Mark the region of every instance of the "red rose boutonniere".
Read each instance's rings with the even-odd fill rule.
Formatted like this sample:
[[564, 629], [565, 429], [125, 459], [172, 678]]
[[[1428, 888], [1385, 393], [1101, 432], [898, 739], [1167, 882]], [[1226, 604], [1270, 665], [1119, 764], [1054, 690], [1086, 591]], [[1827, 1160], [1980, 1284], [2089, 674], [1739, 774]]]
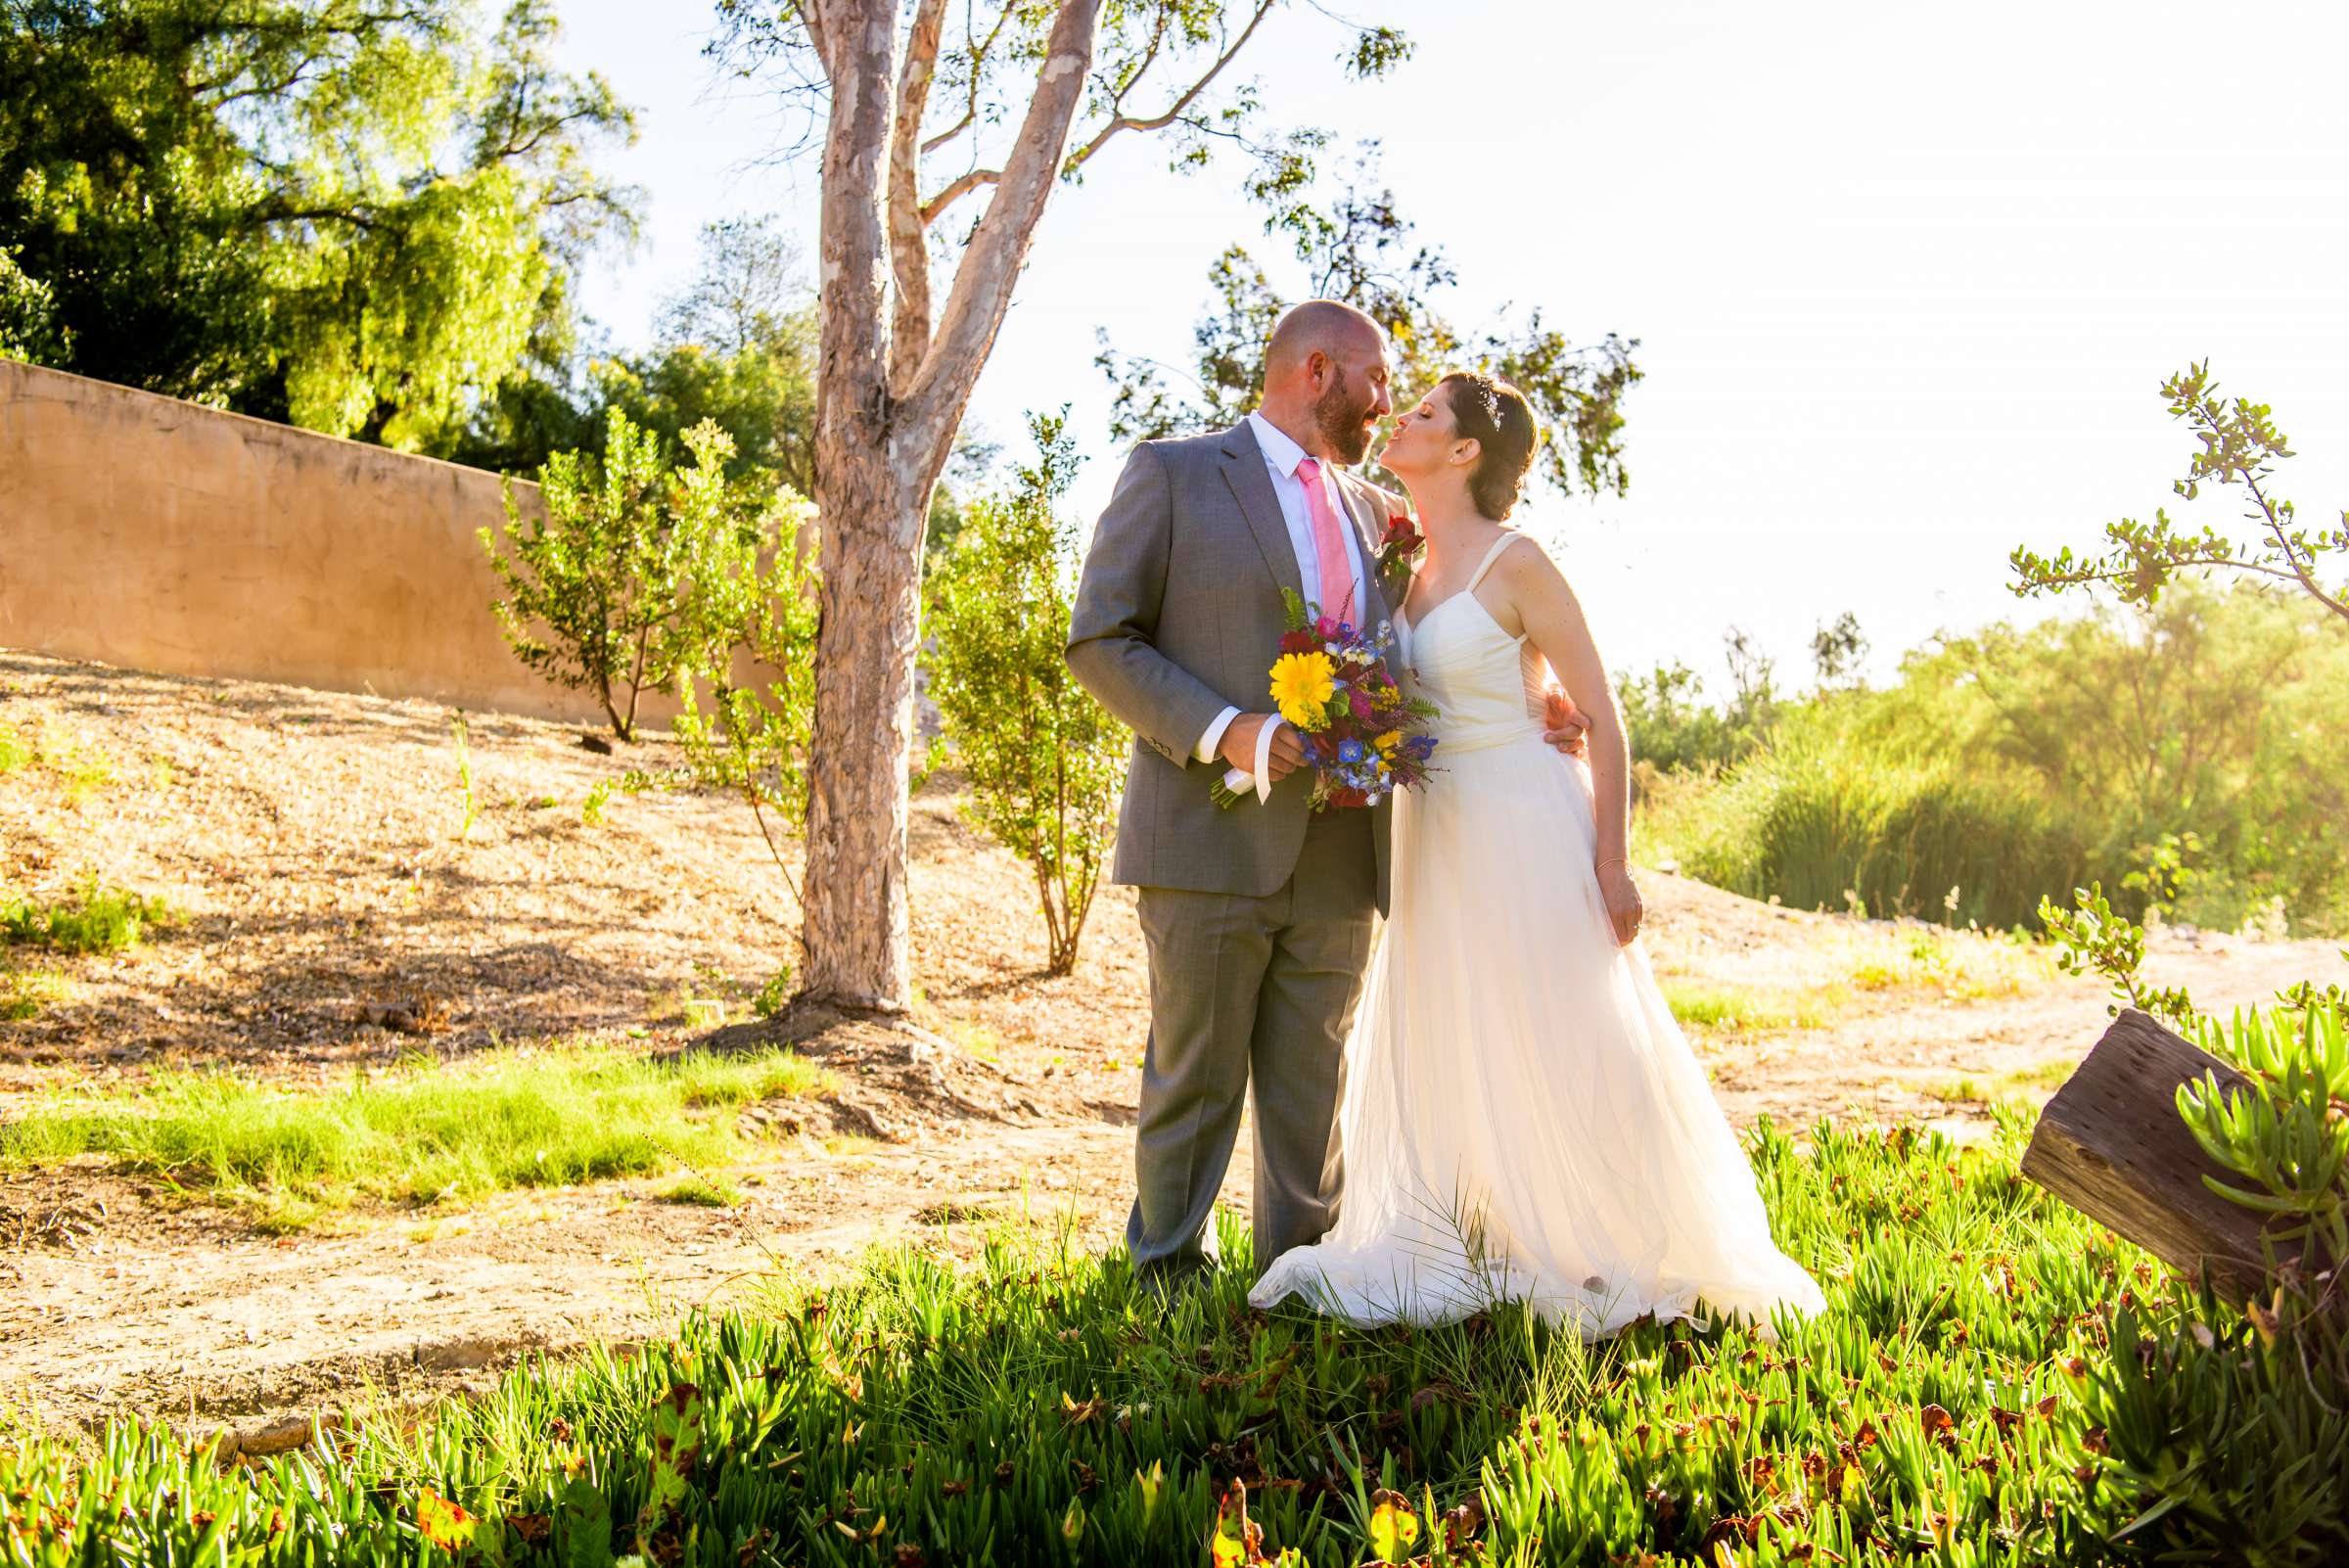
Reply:
[[1406, 513], [1390, 516], [1384, 534], [1374, 553], [1373, 570], [1390, 605], [1401, 605], [1407, 591], [1414, 564], [1424, 547], [1424, 538], [1414, 521]]

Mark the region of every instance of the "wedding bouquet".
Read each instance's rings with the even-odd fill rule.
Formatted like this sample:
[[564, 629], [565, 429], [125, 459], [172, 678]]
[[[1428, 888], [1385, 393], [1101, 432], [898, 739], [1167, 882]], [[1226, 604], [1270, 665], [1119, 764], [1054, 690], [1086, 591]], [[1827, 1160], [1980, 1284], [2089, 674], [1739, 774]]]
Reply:
[[[1314, 777], [1309, 803], [1315, 812], [1376, 805], [1393, 790], [1424, 784], [1437, 741], [1419, 727], [1438, 711], [1426, 701], [1406, 698], [1385, 666], [1393, 632], [1383, 625], [1375, 635], [1321, 615], [1292, 591], [1284, 591], [1288, 623], [1269, 672], [1269, 691], [1282, 720], [1298, 731]], [[1251, 782], [1251, 776], [1234, 768], [1212, 786], [1211, 796], [1220, 807], [1229, 807]], [[1271, 726], [1267, 725], [1260, 745], [1253, 784], [1261, 800], [1268, 790], [1267, 761]]]

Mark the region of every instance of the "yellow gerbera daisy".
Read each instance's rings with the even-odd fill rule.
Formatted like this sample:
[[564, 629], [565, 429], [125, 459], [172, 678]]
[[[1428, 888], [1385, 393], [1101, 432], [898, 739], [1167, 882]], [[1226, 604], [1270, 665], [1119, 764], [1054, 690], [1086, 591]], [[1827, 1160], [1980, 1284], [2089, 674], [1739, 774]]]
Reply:
[[1325, 707], [1335, 691], [1334, 669], [1328, 657], [1321, 652], [1282, 655], [1270, 670], [1270, 694], [1284, 719], [1301, 731], [1317, 731], [1326, 725]]
[[1372, 743], [1376, 751], [1383, 756], [1392, 754], [1400, 744], [1403, 738], [1400, 730], [1391, 730], [1376, 737]]

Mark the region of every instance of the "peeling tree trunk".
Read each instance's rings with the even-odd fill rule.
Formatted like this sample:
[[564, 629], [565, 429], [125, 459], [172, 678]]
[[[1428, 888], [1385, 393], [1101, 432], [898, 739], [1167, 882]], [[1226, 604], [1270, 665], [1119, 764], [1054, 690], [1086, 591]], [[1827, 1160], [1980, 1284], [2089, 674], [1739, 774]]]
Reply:
[[904, 1005], [910, 978], [906, 889], [907, 783], [914, 730], [913, 648], [917, 648], [920, 541], [928, 496], [908, 497], [888, 473], [886, 460], [867, 454], [852, 462], [826, 461], [823, 506], [827, 524], [821, 536], [822, 617], [817, 645], [814, 732], [821, 740], [811, 761], [806, 894], [808, 990], [834, 1002], [889, 1010]]
[[938, 41], [944, 0], [922, 0], [907, 39], [906, 74], [899, 80], [896, 0], [809, 0], [802, 6], [832, 92], [822, 164], [815, 487], [822, 570], [805, 892], [806, 992], [823, 1001], [889, 1012], [910, 1001], [906, 845], [922, 541], [931, 494], [1000, 325], [1059, 167], [1072, 117], [1083, 90], [1101, 0], [1060, 0], [1013, 153], [990, 178], [996, 192], [967, 247], [934, 335], [930, 328], [925, 228], [936, 210], [915, 207], [919, 121]]
[[805, 891], [806, 989], [827, 1000], [879, 1008], [901, 1005], [906, 993], [903, 771], [909, 744], [911, 675], [901, 650], [912, 647], [917, 555], [898, 543], [905, 504], [889, 463], [894, 406], [886, 392], [889, 282], [881, 208], [895, 65], [894, 25], [887, 6], [865, 1], [822, 7], [821, 48], [833, 97], [822, 161], [815, 487], [822, 567]]

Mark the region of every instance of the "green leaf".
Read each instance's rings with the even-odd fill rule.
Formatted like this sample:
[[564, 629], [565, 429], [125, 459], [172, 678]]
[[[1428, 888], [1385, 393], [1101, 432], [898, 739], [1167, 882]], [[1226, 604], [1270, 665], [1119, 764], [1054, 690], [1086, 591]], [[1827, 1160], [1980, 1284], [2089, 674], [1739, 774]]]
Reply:
[[584, 1474], [568, 1478], [561, 1494], [560, 1511], [563, 1533], [563, 1568], [614, 1568], [614, 1555], [609, 1499]]
[[1154, 1459], [1148, 1473], [1136, 1469], [1135, 1480], [1141, 1498], [1143, 1522], [1146, 1526], [1154, 1515], [1159, 1502], [1165, 1480], [1165, 1468], [1163, 1459]]
[[686, 1499], [702, 1443], [703, 1401], [699, 1390], [690, 1383], [674, 1383], [653, 1407], [647, 1497], [636, 1523], [639, 1548], [649, 1550], [646, 1542], [662, 1525], [673, 1522]]

